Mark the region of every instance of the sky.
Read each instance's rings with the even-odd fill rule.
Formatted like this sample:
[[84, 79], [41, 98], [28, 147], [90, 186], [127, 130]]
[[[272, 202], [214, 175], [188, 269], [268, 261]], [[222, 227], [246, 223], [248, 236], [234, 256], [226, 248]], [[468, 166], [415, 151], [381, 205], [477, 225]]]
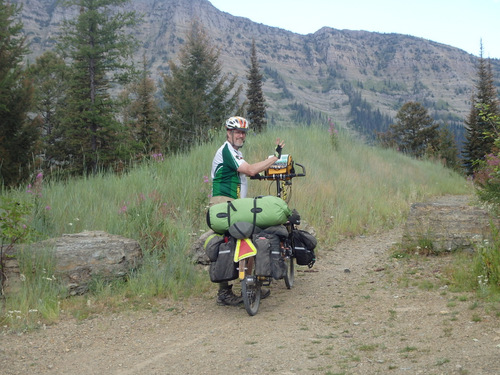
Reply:
[[219, 10], [237, 16], [245, 17], [255, 22], [288, 30], [300, 34], [313, 33], [325, 26], [336, 29], [361, 30], [384, 33], [396, 33], [419, 37], [455, 47], [477, 56], [479, 55], [481, 39], [483, 46], [483, 58], [500, 58], [500, 0], [421, 0], [417, 1], [399, 0], [208, 0]]

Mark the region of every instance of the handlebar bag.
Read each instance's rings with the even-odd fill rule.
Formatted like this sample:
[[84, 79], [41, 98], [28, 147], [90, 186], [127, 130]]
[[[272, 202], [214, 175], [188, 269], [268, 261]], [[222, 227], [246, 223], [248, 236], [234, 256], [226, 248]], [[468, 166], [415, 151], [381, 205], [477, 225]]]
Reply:
[[226, 232], [232, 224], [239, 222], [245, 222], [252, 223], [253, 225], [262, 229], [272, 226], [286, 223], [292, 211], [288, 206], [285, 201], [278, 197], [272, 196], [261, 196], [254, 198], [241, 198], [211, 206], [207, 212], [206, 220], [208, 225], [214, 232], [222, 234]]

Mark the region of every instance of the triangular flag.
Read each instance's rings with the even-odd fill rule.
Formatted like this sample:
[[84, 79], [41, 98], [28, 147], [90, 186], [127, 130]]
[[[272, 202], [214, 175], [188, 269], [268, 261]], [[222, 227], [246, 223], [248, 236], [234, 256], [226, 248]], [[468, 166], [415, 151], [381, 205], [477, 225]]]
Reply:
[[238, 239], [237, 241], [234, 259], [234, 262], [238, 262], [243, 259], [253, 256], [257, 255], [257, 250], [256, 248], [250, 239], [246, 238], [242, 239]]

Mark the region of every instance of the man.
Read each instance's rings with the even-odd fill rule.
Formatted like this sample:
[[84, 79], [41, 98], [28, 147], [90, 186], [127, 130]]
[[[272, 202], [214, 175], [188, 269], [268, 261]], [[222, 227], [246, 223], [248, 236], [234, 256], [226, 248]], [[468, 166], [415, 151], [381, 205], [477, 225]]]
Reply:
[[[217, 151], [213, 160], [211, 173], [212, 181], [212, 196], [210, 200], [210, 205], [225, 202], [239, 198], [245, 198], [247, 194], [247, 176], [253, 176], [265, 170], [280, 159], [282, 150], [284, 146], [284, 142], [279, 139], [276, 142], [276, 147], [274, 155], [262, 161], [252, 164], [246, 163], [240, 150], [244, 145], [249, 125], [248, 121], [241, 117], [232, 117], [227, 120], [225, 125], [227, 132], [227, 140]], [[217, 299], [217, 304], [222, 305], [237, 305], [243, 302], [242, 297], [235, 295], [232, 291], [232, 286], [227, 282], [223, 282], [219, 284], [219, 289]], [[269, 290], [263, 292], [261, 298], [265, 298], [270, 294]]]

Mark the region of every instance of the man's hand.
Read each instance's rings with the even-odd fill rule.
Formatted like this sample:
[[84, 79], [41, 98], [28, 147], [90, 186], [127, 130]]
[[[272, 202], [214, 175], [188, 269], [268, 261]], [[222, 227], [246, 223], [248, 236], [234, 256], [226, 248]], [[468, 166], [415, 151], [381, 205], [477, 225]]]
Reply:
[[283, 148], [285, 144], [284, 141], [283, 141], [278, 138], [276, 142], [276, 147], [274, 155], [276, 157], [279, 159], [281, 158], [281, 153]]

